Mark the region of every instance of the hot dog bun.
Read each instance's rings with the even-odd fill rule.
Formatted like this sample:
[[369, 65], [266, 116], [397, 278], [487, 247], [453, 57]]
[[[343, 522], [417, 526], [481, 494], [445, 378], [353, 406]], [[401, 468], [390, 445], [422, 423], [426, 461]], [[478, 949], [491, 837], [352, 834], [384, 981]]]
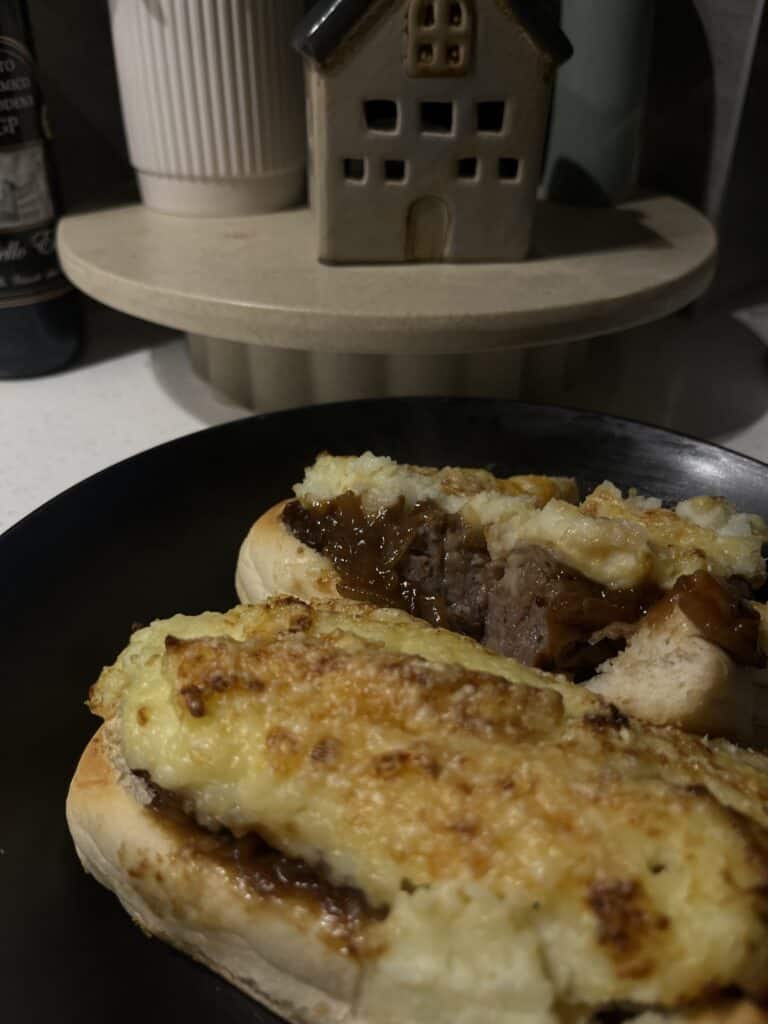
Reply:
[[91, 708], [106, 721], [82, 757], [70, 790], [66, 815], [83, 866], [114, 891], [140, 926], [191, 954], [291, 1021], [361, 1024], [570, 1024], [619, 1003], [676, 1014], [712, 1009], [735, 987], [756, 1000], [768, 998], [768, 758], [631, 720], [593, 694], [486, 652], [471, 640], [430, 627], [399, 612], [340, 601], [311, 604], [285, 599], [220, 614], [173, 618], [139, 631], [92, 691]]
[[[531, 583], [564, 572], [580, 579], [573, 586], [592, 589], [585, 597], [564, 593], [565, 602], [589, 604], [626, 587], [648, 588], [653, 598], [633, 620], [618, 620], [617, 629], [595, 629], [592, 637], [582, 635], [583, 658], [589, 663], [595, 643], [612, 644], [599, 665], [581, 676], [588, 686], [628, 712], [658, 725], [671, 724], [704, 735], [724, 736], [747, 747], [768, 748], [768, 672], [765, 668], [766, 635], [764, 607], [752, 604], [755, 645], [752, 658], [744, 664], [702, 632], [681, 607], [670, 605], [673, 614], [645, 623], [644, 612], [681, 580], [698, 575], [722, 580], [736, 576], [758, 585], [766, 576], [760, 549], [766, 526], [756, 517], [739, 514], [721, 499], [695, 498], [666, 510], [655, 499], [624, 498], [610, 483], [599, 486], [578, 506], [574, 490], [561, 481], [541, 477], [498, 480], [478, 471], [450, 469], [439, 471], [403, 466], [369, 455], [356, 459], [320, 456], [296, 490], [293, 508], [320, 509], [336, 495], [354, 495], [371, 519], [400, 501], [407, 510], [425, 501], [477, 532], [497, 568], [510, 582], [499, 614], [485, 613], [489, 647], [539, 665], [517, 641], [506, 647], [506, 637], [515, 630], [524, 639], [547, 630], [528, 595]], [[258, 601], [279, 593], [311, 600], [355, 593], [328, 557], [302, 542], [286, 522], [287, 500], [267, 511], [255, 523], [242, 543], [236, 571], [236, 589], [241, 602]], [[446, 587], [448, 608], [473, 604], [473, 563], [467, 559], [465, 588]], [[456, 542], [445, 544], [436, 559], [455, 558]], [[556, 659], [548, 671], [570, 671]], [[550, 599], [539, 591], [535, 603]], [[429, 551], [429, 542], [423, 542], [419, 551]]]
[[284, 501], [272, 507], [254, 523], [240, 548], [235, 577], [235, 586], [238, 597], [243, 603], [256, 603], [280, 594], [287, 594], [302, 600], [327, 599], [338, 597], [337, 583], [338, 575], [329, 560], [300, 541], [287, 529], [282, 519], [282, 514], [288, 502]]
[[311, 927], [294, 920], [273, 903], [245, 898], [240, 884], [212, 861], [187, 849], [176, 831], [167, 828], [149, 808], [151, 796], [146, 786], [121, 763], [120, 748], [107, 726], [102, 726], [85, 749], [70, 786], [66, 808], [67, 822], [83, 869], [117, 896], [126, 911], [145, 932], [171, 944], [218, 973], [253, 998], [295, 1024], [334, 1024], [348, 1020], [357, 971], [349, 959], [312, 935]]

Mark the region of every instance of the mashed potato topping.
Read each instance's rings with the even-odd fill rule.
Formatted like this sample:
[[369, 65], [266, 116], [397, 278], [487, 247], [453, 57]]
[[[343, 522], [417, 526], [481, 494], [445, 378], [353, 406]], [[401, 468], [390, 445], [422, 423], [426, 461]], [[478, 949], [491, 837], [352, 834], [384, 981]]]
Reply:
[[487, 529], [489, 549], [494, 557], [502, 557], [519, 545], [534, 544], [553, 550], [562, 562], [606, 587], [624, 589], [637, 586], [654, 577], [655, 564], [654, 552], [644, 529], [638, 524], [620, 520], [598, 519], [585, 515], [581, 508], [553, 499], [544, 508], [516, 518], [500, 519]]
[[466, 469], [451, 467], [437, 469], [399, 464], [391, 459], [368, 452], [360, 456], [348, 457], [322, 454], [306, 472], [304, 480], [293, 489], [300, 501], [326, 501], [348, 491], [361, 494], [366, 507], [373, 510], [381, 506], [392, 506], [402, 495], [408, 504], [428, 500], [434, 501], [448, 512], [459, 512], [470, 498], [494, 500], [499, 499], [511, 509], [518, 507], [517, 499], [524, 498], [523, 505], [544, 505], [552, 496], [571, 501], [579, 500], [576, 485], [572, 479], [530, 475], [499, 478], [484, 469]]
[[621, 589], [652, 583], [669, 590], [679, 577], [704, 569], [723, 577], [740, 576], [756, 587], [766, 579], [761, 547], [768, 538], [768, 528], [760, 517], [737, 512], [724, 498], [698, 496], [679, 503], [675, 509], [663, 508], [660, 500], [631, 492], [625, 499], [620, 490], [606, 480], [580, 504], [573, 479], [529, 476], [497, 478], [485, 470], [447, 468], [439, 470], [403, 465], [369, 452], [359, 457], [319, 456], [294, 491], [301, 504], [327, 501], [349, 490], [360, 495], [368, 510], [392, 506], [402, 497], [408, 505], [427, 500], [484, 528], [490, 556], [500, 558], [519, 545], [538, 544], [552, 551], [561, 562], [604, 586]]
[[[480, 1023], [486, 1011], [499, 1021], [548, 1022], [559, 1009], [626, 1001], [668, 1006], [701, 998], [735, 983], [752, 995], [768, 995], [768, 760], [677, 732], [640, 725], [583, 690], [490, 654], [466, 638], [442, 632], [397, 612], [338, 601], [313, 607], [285, 598], [272, 604], [156, 623], [140, 632], [92, 690], [91, 708], [112, 723], [129, 769], [147, 771], [156, 784], [182, 795], [201, 823], [241, 832], [255, 829], [280, 851], [324, 866], [335, 882], [359, 887], [373, 905], [390, 910], [376, 928], [375, 954], [364, 979], [360, 1002], [376, 991], [399, 990], [398, 1020]], [[437, 1010], [427, 997], [440, 975], [447, 1004]]]
[[759, 586], [765, 579], [765, 568], [761, 553], [762, 546], [768, 539], [768, 528], [759, 516], [738, 513], [724, 498], [698, 496], [679, 503], [674, 510], [660, 507], [643, 507], [635, 498], [625, 499], [614, 485], [604, 482], [587, 497], [581, 506], [583, 511], [601, 521], [605, 519], [633, 523], [643, 529], [654, 552], [654, 578], [665, 588], [672, 586], [678, 577], [704, 569], [722, 577], [740, 576], [755, 586]]

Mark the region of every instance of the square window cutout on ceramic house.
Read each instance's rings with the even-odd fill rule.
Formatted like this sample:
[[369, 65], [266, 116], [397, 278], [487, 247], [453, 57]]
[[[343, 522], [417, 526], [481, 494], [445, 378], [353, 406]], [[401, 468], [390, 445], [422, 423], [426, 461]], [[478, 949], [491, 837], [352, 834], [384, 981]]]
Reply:
[[406, 161], [398, 159], [389, 159], [384, 161], [384, 172], [385, 180], [389, 182], [402, 183], [406, 177]]
[[449, 45], [446, 50], [446, 56], [449, 67], [458, 67], [462, 65], [464, 61], [464, 51], [462, 46], [458, 45]]
[[422, 133], [435, 134], [451, 134], [453, 129], [453, 104], [449, 102], [433, 102], [421, 102], [420, 107], [420, 127]]
[[485, 101], [477, 103], [477, 128], [478, 132], [489, 133], [501, 133], [504, 127], [505, 109], [506, 105], [504, 101]]
[[435, 53], [434, 46], [430, 43], [425, 43], [418, 46], [417, 55], [417, 65], [423, 68], [427, 68], [434, 63]]
[[500, 180], [511, 181], [518, 181], [520, 173], [520, 162], [517, 158], [501, 157], [498, 163], [498, 172]]
[[345, 179], [349, 181], [362, 182], [365, 177], [365, 163], [364, 159], [358, 158], [345, 158], [343, 161], [343, 171]]
[[464, 14], [463, 5], [458, 2], [453, 2], [449, 4], [449, 22], [451, 26], [458, 27], [462, 26], [464, 22]]
[[458, 160], [457, 165], [457, 177], [463, 180], [477, 180], [478, 174], [478, 160], [474, 157], [466, 157]]
[[475, 40], [475, 15], [474, 0], [409, 0], [406, 24], [406, 69], [409, 77], [461, 77], [471, 73]]
[[394, 133], [398, 128], [398, 106], [396, 101], [387, 99], [366, 100], [363, 105], [365, 121], [367, 128], [372, 131]]

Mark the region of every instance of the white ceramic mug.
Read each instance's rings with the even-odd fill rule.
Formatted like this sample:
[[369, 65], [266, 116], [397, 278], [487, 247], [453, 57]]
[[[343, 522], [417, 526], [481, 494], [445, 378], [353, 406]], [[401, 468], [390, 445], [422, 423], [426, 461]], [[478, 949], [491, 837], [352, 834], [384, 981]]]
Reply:
[[305, 187], [306, 142], [302, 64], [290, 45], [290, 34], [304, 11], [303, 0], [110, 0], [110, 14], [122, 108], [132, 165], [136, 169], [142, 197], [147, 206], [166, 213], [206, 216], [231, 216], [265, 212], [290, 206], [301, 198]]

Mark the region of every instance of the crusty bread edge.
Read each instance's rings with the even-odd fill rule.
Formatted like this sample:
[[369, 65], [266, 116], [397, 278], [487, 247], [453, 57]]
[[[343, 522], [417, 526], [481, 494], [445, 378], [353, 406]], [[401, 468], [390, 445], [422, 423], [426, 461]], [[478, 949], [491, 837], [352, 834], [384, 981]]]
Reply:
[[[765, 750], [768, 731], [768, 687], [760, 673], [736, 666], [725, 653], [697, 635], [692, 635], [686, 642], [711, 648], [714, 661], [723, 662], [729, 671], [709, 687], [706, 680], [688, 677], [685, 682], [692, 706], [683, 708], [675, 705], [667, 716], [646, 703], [645, 684], [641, 688], [631, 673], [625, 677], [620, 675], [632, 653], [632, 644], [603, 668], [612, 667], [612, 675], [597, 674], [585, 687], [634, 716], [657, 725], [674, 725], [689, 732], [725, 737], [743, 745]], [[339, 597], [338, 588], [339, 576], [329, 560], [297, 539], [283, 523], [282, 512], [288, 502], [283, 501], [271, 508], [256, 521], [241, 545], [236, 571], [236, 591], [241, 602], [254, 604], [283, 593], [306, 601]], [[703, 717], [701, 704], [712, 700], [724, 724], [718, 726], [717, 719]], [[755, 604], [762, 621], [763, 642], [768, 648], [768, 611]], [[745, 700], [735, 709], [728, 704], [731, 693], [741, 693]], [[659, 632], [659, 628], [642, 624], [639, 636]], [[688, 664], [681, 658], [681, 670], [684, 674]], [[659, 665], [663, 666], [665, 659], [660, 657]]]
[[[96, 880], [115, 893], [129, 915], [145, 932], [171, 944], [210, 969], [292, 1024], [374, 1024], [373, 1019], [354, 1014], [353, 1007], [360, 980], [357, 964], [324, 945], [316, 936], [287, 919], [278, 906], [246, 897], [215, 864], [197, 860], [192, 878], [185, 871], [183, 850], [146, 807], [148, 795], [141, 782], [123, 767], [107, 726], [102, 726], [86, 747], [69, 788], [66, 809], [67, 822], [82, 865]], [[768, 1024], [768, 1014], [753, 1004], [739, 999], [717, 1003], [705, 1009], [665, 1013], [649, 1011], [637, 1018], [638, 1024]], [[187, 921], [181, 914], [186, 907], [197, 911], [196, 919]], [[204, 919], [212, 906], [216, 910], [209, 920]]]
[[67, 821], [79, 859], [86, 871], [117, 896], [127, 913], [144, 931], [180, 949], [292, 1024], [368, 1024], [351, 1011], [360, 974], [357, 962], [327, 946], [317, 935], [293, 922], [279, 906], [239, 889], [238, 884], [213, 862], [196, 856], [193, 865], [187, 864], [179, 840], [145, 807], [148, 797], [140, 781], [118, 766], [107, 726], [102, 726], [86, 747], [71, 783], [66, 804]]
[[287, 594], [306, 601], [339, 597], [337, 587], [338, 575], [329, 560], [300, 541], [287, 529], [282, 520], [282, 511], [289, 502], [283, 501], [269, 509], [253, 525], [241, 545], [236, 570], [235, 585], [239, 600], [244, 603], [256, 603], [279, 594]]

